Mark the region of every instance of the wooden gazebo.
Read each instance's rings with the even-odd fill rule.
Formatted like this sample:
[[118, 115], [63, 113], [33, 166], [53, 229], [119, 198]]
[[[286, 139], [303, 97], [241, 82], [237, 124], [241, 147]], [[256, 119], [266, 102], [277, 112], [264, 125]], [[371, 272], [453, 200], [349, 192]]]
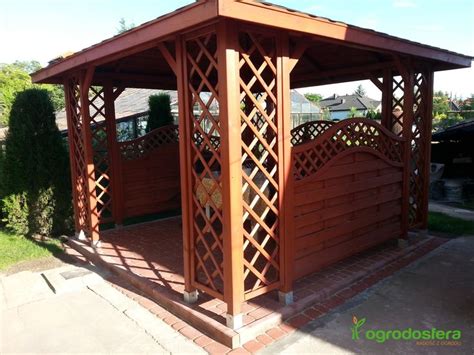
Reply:
[[[185, 299], [191, 303], [202, 291], [227, 303], [227, 326], [236, 329], [242, 325], [241, 306], [244, 301], [277, 289], [282, 302], [291, 303], [294, 280], [350, 255], [387, 240], [405, 237], [410, 228], [426, 228], [429, 174], [433, 77], [435, 71], [470, 67], [470, 57], [315, 16], [252, 0], [199, 0], [194, 3], [67, 57], [57, 60], [33, 75], [34, 82], [65, 84], [76, 232], [85, 235], [96, 246], [100, 239], [100, 225], [104, 223], [119, 225], [128, 217], [182, 207]], [[290, 89], [369, 78], [382, 92], [382, 124], [362, 118], [344, 120], [338, 123], [315, 121], [290, 129]], [[178, 90], [179, 100], [179, 125], [160, 128], [134, 141], [117, 143], [113, 101], [128, 87]]]

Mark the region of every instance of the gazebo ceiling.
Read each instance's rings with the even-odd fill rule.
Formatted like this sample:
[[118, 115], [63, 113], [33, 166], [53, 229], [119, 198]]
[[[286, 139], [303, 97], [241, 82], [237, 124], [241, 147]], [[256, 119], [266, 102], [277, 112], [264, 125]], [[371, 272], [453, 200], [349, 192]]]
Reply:
[[[387, 68], [396, 69], [394, 55], [412, 59], [420, 66], [429, 65], [434, 71], [467, 67], [471, 66], [471, 57], [432, 47], [361, 28], [286, 9], [278, 6], [254, 1], [216, 0], [201, 0], [119, 35], [76, 53], [71, 56], [53, 61], [49, 66], [33, 74], [33, 81], [40, 83], [61, 83], [68, 74], [92, 65], [96, 67], [93, 84], [99, 85], [106, 81], [112, 81], [116, 86], [170, 89], [176, 89], [176, 76], [157, 45], [159, 41], [170, 43], [167, 47], [171, 55], [174, 55], [173, 39], [175, 34], [183, 34], [192, 29], [225, 17], [244, 22], [250, 22], [267, 28], [284, 29], [290, 34], [290, 47], [297, 51], [299, 47], [304, 47], [304, 52], [292, 73], [291, 84], [294, 88], [365, 79], [380, 75]], [[215, 76], [211, 72], [210, 81], [215, 82]]]

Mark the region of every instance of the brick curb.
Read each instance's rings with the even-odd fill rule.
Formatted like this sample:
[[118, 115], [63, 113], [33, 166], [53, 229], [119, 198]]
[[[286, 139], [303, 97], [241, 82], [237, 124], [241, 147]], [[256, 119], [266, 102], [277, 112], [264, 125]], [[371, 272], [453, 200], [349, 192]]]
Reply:
[[[140, 283], [129, 279], [138, 277], [125, 270], [116, 271], [117, 266], [111, 266], [98, 255], [88, 249], [86, 255], [91, 261], [107, 266], [116, 274], [107, 280], [115, 287], [125, 294], [139, 303], [165, 322], [208, 352], [212, 354], [243, 353], [253, 353], [258, 351], [309, 323], [342, 304], [353, 297], [433, 250], [449, 240], [439, 238], [429, 237], [394, 253], [389, 253], [380, 260], [371, 263], [370, 271], [366, 269], [355, 271], [350, 274], [341, 270], [333, 276], [344, 274], [346, 278], [337, 280], [329, 287], [323, 290], [319, 290], [289, 306], [283, 308], [281, 313], [273, 313], [235, 332], [227, 328], [232, 334], [227, 334], [228, 338], [216, 337], [215, 333], [198, 325], [200, 331], [176, 316], [180, 316], [174, 307], [167, 304], [162, 304], [167, 310], [145, 296], [147, 295], [154, 299]], [[75, 242], [68, 244], [75, 250], [79, 245]], [[81, 243], [83, 252], [84, 247], [93, 250]], [[185, 316], [184, 320], [189, 321], [189, 316]], [[124, 272], [132, 274], [125, 277]], [[233, 336], [229, 342], [229, 335]], [[132, 283], [133, 287], [126, 283]], [[209, 337], [206, 333], [214, 336]]]

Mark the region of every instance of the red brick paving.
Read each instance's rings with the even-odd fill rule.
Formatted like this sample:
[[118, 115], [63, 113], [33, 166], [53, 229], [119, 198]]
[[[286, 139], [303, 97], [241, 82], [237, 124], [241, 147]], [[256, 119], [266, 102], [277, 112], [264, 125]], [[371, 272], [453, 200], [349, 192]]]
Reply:
[[[135, 300], [181, 333], [212, 354], [239, 353], [253, 353], [294, 331], [342, 304], [359, 293], [434, 249], [447, 241], [439, 238], [416, 237], [408, 240], [411, 249], [401, 248], [393, 244], [386, 244], [346, 259], [318, 273], [296, 281], [294, 291], [295, 303], [326, 289], [334, 289], [326, 300], [309, 305], [280, 325], [266, 330], [264, 334], [254, 334], [254, 340], [248, 341], [241, 347], [233, 350], [217, 342], [164, 309], [116, 276], [112, 276], [110, 281], [123, 293]], [[110, 231], [103, 233], [102, 245], [99, 252], [106, 254], [108, 259], [143, 277], [147, 278], [159, 286], [181, 293], [183, 289], [182, 262], [182, 243], [179, 219], [170, 219], [133, 227]], [[276, 293], [274, 292], [245, 303], [243, 307], [244, 323], [250, 324], [272, 313], [279, 313], [283, 308], [277, 301]], [[212, 312], [214, 318], [224, 322], [226, 308], [224, 302], [204, 296], [199, 296], [202, 301], [196, 309]], [[347, 283], [343, 289], [336, 287], [353, 278], [360, 278], [353, 283]], [[365, 274], [364, 278], [358, 277], [362, 269]]]

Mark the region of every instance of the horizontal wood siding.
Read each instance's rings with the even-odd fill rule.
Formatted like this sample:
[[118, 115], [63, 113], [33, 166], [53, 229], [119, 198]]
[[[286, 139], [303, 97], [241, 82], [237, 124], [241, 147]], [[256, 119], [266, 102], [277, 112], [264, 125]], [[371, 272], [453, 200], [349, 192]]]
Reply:
[[356, 148], [349, 154], [334, 157], [321, 172], [295, 182], [295, 274], [297, 278], [316, 271], [325, 266], [389, 239], [397, 238], [401, 230], [401, 206], [403, 170], [399, 164], [392, 164], [375, 154], [360, 151]]
[[158, 147], [137, 159], [131, 160], [127, 160], [122, 157], [122, 167], [124, 202], [124, 213], [125, 217], [129, 217], [155, 213], [180, 208], [180, 202], [179, 152], [179, 147], [178, 143], [170, 143]]

